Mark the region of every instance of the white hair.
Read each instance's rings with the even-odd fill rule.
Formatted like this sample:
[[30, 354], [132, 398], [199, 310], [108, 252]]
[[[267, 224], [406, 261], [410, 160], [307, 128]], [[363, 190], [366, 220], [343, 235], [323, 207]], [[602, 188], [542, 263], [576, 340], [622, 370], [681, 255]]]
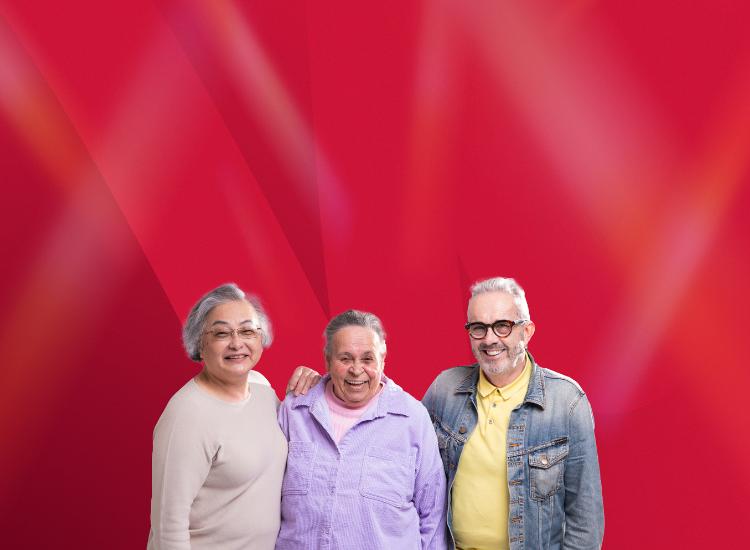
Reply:
[[477, 282], [471, 288], [471, 298], [483, 293], [500, 291], [511, 295], [520, 316], [524, 319], [530, 319], [529, 310], [524, 291], [513, 278], [496, 277]]

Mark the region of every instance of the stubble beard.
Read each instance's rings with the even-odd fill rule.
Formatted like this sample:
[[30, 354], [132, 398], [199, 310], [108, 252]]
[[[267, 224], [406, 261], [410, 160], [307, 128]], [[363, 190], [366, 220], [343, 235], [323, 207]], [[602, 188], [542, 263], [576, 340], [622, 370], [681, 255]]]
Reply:
[[492, 375], [500, 375], [511, 371], [516, 368], [522, 357], [525, 357], [525, 347], [523, 341], [519, 341], [516, 345], [512, 346], [506, 347], [506, 357], [502, 362], [487, 364], [482, 356], [481, 351], [477, 351], [475, 354], [482, 370], [487, 374]]

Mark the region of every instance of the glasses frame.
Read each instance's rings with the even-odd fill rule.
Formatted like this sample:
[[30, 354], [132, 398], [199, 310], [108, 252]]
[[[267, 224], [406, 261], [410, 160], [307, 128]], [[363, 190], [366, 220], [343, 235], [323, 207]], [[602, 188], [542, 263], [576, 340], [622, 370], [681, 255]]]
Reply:
[[215, 331], [222, 332], [227, 332], [231, 335], [226, 339], [221, 339], [214, 337], [214, 341], [229, 341], [233, 340], [236, 332], [238, 338], [242, 340], [251, 340], [259, 336], [262, 329], [261, 327], [254, 327], [255, 334], [250, 337], [243, 337], [240, 333], [241, 330], [246, 329], [246, 327], [239, 327], [235, 329], [231, 329], [222, 327], [219, 329], [215, 329], [204, 331], [203, 330], [203, 334], [214, 333]]
[[[506, 338], [511, 335], [513, 328], [517, 325], [530, 321], [530, 319], [519, 319], [514, 321], [506, 320], [499, 320], [495, 321], [491, 324], [489, 324], [478, 322], [468, 322], [465, 324], [465, 328], [472, 339], [479, 340], [484, 339], [487, 335], [489, 328], [492, 328], [492, 332], [499, 338]], [[504, 335], [500, 335], [495, 328], [496, 325], [503, 324], [503, 326], [507, 326], [508, 322], [510, 325], [510, 331]], [[472, 327], [476, 327], [481, 325], [484, 329], [484, 334], [480, 337], [474, 336], [471, 332]]]

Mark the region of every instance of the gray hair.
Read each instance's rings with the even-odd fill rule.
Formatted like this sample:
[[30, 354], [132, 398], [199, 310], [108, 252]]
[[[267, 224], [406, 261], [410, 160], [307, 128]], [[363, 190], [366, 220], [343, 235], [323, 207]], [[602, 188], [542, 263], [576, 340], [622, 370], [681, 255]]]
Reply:
[[183, 327], [183, 343], [189, 358], [197, 362], [201, 361], [200, 352], [202, 348], [202, 336], [205, 329], [206, 318], [211, 310], [218, 305], [231, 302], [244, 302], [250, 304], [255, 311], [261, 331], [261, 341], [262, 347], [267, 348], [271, 345], [273, 338], [272, 326], [258, 298], [253, 295], [247, 295], [233, 283], [229, 283], [220, 286], [204, 295], [193, 307]]
[[375, 332], [381, 342], [378, 351], [381, 357], [386, 355], [386, 334], [378, 317], [371, 313], [354, 310], [349, 310], [332, 318], [325, 329], [323, 335], [326, 340], [324, 351], [325, 357], [331, 357], [332, 351], [332, 341], [335, 334], [344, 328], [352, 326], [368, 328]]
[[477, 282], [477, 283], [471, 287], [471, 298], [484, 293], [497, 291], [506, 293], [512, 296], [515, 305], [521, 318], [530, 319], [529, 310], [524, 291], [513, 278], [496, 277]]

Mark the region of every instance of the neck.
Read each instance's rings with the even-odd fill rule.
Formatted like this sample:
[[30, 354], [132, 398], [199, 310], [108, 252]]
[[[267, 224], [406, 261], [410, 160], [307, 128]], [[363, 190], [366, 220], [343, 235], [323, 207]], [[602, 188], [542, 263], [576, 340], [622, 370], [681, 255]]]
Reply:
[[204, 391], [210, 395], [224, 401], [236, 403], [244, 401], [249, 396], [248, 381], [248, 375], [246, 374], [239, 379], [228, 381], [211, 376], [204, 368], [195, 378], [197, 385]]

